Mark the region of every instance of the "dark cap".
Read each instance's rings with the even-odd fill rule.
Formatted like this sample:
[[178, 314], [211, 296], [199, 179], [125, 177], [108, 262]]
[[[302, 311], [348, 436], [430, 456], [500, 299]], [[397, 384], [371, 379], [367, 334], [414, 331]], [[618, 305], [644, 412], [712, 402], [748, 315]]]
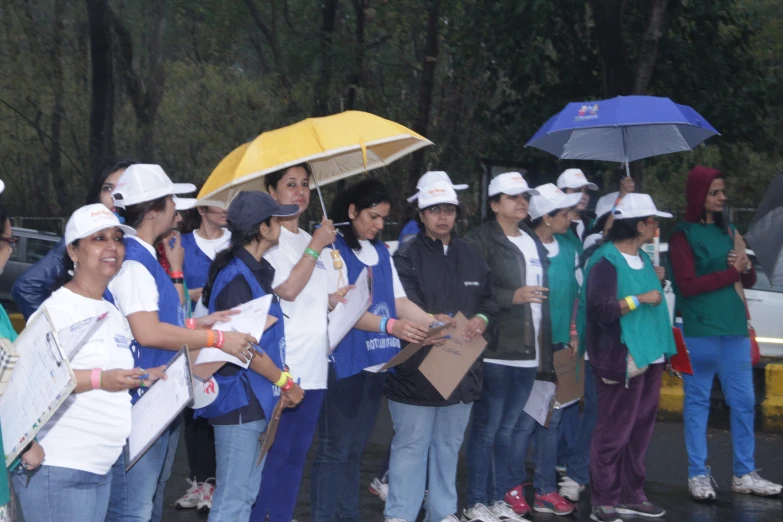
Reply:
[[260, 223], [273, 216], [282, 217], [286, 217], [296, 215], [299, 211], [299, 206], [295, 204], [287, 205], [281, 205], [268, 194], [260, 191], [245, 191], [239, 193], [229, 205], [227, 218], [237, 229], [245, 229]]

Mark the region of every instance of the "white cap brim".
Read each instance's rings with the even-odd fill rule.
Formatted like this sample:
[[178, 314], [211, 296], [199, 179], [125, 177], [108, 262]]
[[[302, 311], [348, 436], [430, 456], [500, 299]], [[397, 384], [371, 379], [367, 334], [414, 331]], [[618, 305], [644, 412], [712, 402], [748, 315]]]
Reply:
[[539, 191], [533, 188], [516, 188], [512, 189], [501, 190], [493, 193], [488, 194], [490, 197], [501, 194], [505, 194], [511, 196], [519, 195], [520, 194], [527, 193], [533, 196], [540, 195]]
[[228, 206], [225, 202], [216, 200], [210, 200], [204, 199], [206, 200], [197, 200], [195, 207], [214, 207], [222, 209], [227, 211]]
[[669, 213], [657, 211], [654, 215], [658, 217], [667, 218], [671, 218], [674, 216], [670, 213]]
[[176, 210], [181, 211], [188, 210], [193, 208], [197, 205], [198, 200], [194, 198], [179, 198], [175, 196], [174, 198], [175, 208]]
[[[458, 184], [456, 185], [452, 185], [452, 187], [455, 191], [464, 190], [470, 187], [466, 184]], [[411, 203], [419, 199], [419, 193], [417, 190], [417, 193], [407, 198], [407, 202]], [[455, 203], [453, 204], [457, 204], [459, 203]]]
[[119, 224], [107, 226], [105, 224], [101, 224], [85, 231], [81, 232], [77, 237], [71, 238], [66, 238], [66, 244], [72, 244], [74, 241], [86, 238], [94, 234], [99, 231], [111, 228], [118, 228], [123, 231], [126, 236], [136, 236], [136, 230], [129, 226], [123, 224]]
[[596, 184], [589, 182], [587, 182], [582, 184], [564, 187], [558, 187], [562, 189], [566, 188], [575, 189], [580, 189], [586, 186], [589, 190], [595, 191], [599, 190]]
[[5, 185], [3, 181], [1, 179], [0, 182], [0, 194], [2, 194], [5, 188]]
[[189, 183], [173, 183], [172, 192], [174, 194], [187, 194], [192, 193], [196, 191], [196, 185]]

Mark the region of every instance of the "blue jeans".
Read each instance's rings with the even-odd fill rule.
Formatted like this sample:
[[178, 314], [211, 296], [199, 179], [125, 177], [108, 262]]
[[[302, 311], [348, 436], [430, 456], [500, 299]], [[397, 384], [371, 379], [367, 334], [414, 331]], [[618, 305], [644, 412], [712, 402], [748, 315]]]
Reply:
[[214, 426], [216, 457], [216, 487], [213, 499], [213, 503], [207, 522], [232, 522], [249, 520], [251, 511], [260, 487], [264, 463], [257, 464], [261, 449], [259, 438], [266, 428], [267, 423], [265, 419], [239, 424]]
[[[581, 485], [586, 485], [589, 481], [590, 448], [594, 429], [598, 415], [596, 391], [594, 377], [589, 361], [584, 361], [585, 368], [584, 377], [584, 405], [579, 422], [576, 438], [572, 447], [565, 454], [560, 462], [567, 468], [566, 476]], [[570, 409], [578, 414], [579, 406], [571, 406], [564, 411], [564, 417]], [[564, 424], [561, 419], [561, 430]]]
[[755, 470], [754, 454], [755, 444], [754, 431], [755, 397], [754, 392], [749, 338], [733, 336], [686, 337], [685, 341], [689, 352], [694, 375], [684, 375], [684, 426], [686, 447], [689, 460], [689, 478], [707, 474], [707, 426], [710, 408], [710, 397], [714, 376], [718, 376], [725, 399], [730, 409], [730, 424], [734, 458], [733, 467], [735, 476], [741, 476]]
[[359, 511], [360, 473], [360, 458], [373, 430], [377, 416], [386, 376], [382, 373], [363, 372], [338, 381], [333, 367], [330, 363], [328, 386], [318, 422], [318, 444], [311, 475], [312, 522], [361, 522]]
[[[437, 522], [457, 512], [457, 502], [456, 477], [459, 452], [470, 416], [472, 404], [460, 404], [438, 407], [409, 405], [389, 400], [389, 407], [394, 425], [395, 434], [392, 443], [388, 478], [389, 490], [384, 512], [385, 518], [397, 518], [410, 522], [415, 522], [423, 501], [425, 488], [428, 489], [426, 510], [428, 522]], [[429, 466], [429, 484], [426, 483]]]
[[[142, 456], [129, 471], [125, 472], [126, 462], [123, 454], [112, 469], [111, 498], [109, 509], [106, 519], [107, 522], [150, 522], [153, 518], [158, 504], [157, 516], [162, 516], [162, 494], [158, 495], [157, 491], [161, 491], [170, 472], [180, 431], [181, 421], [177, 420], [164, 432]], [[168, 465], [168, 475], [163, 471]], [[173, 441], [173, 451], [170, 449]], [[173, 436], [176, 440], [170, 441]]]
[[535, 436], [535, 471], [533, 479], [533, 485], [537, 494], [544, 495], [557, 491], [556, 465], [559, 435], [559, 427], [564, 410], [560, 408], [553, 410], [548, 426], [544, 427], [525, 413], [515, 427], [513, 437], [514, 443], [524, 450], [524, 457], [516, 453], [511, 463], [511, 485], [510, 489], [525, 482], [527, 477], [526, 462], [527, 450]]
[[511, 463], [526, 459], [527, 447], [522, 448], [513, 438], [516, 426], [527, 416], [523, 410], [533, 386], [537, 368], [519, 368], [492, 363], [483, 363], [483, 382], [481, 398], [473, 407], [473, 421], [467, 447], [467, 504], [469, 508], [479, 503], [488, 505], [497, 500], [502, 499], [506, 492], [514, 487]]
[[275, 440], [267, 455], [262, 476], [262, 483], [264, 487], [259, 490], [250, 518], [250, 522], [264, 522], [268, 516], [268, 522], [291, 522], [301, 483], [304, 465], [312, 442], [322, 404], [326, 390], [307, 390], [303, 401], [294, 409], [285, 410], [282, 414]]
[[26, 472], [18, 469], [12, 473], [13, 486], [19, 500], [23, 517], [29, 522], [104, 522], [109, 504], [112, 476], [111, 472], [101, 475], [69, 468], [43, 465], [32, 473], [28, 485]]

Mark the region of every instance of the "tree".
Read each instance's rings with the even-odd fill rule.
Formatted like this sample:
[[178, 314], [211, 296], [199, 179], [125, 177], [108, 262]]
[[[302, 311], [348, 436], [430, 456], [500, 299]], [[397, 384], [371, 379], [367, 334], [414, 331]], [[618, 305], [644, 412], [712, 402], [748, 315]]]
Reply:
[[100, 170], [106, 158], [114, 155], [114, 142], [113, 138], [114, 120], [114, 83], [109, 18], [109, 8], [104, 0], [86, 0], [90, 37], [90, 51], [92, 67], [91, 82], [91, 95], [89, 123], [89, 157], [90, 171], [94, 173]]

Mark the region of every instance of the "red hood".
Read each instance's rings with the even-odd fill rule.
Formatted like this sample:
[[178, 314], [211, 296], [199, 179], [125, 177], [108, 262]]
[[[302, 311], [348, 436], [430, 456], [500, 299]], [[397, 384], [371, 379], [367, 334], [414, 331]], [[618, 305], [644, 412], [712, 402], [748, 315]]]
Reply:
[[712, 168], [699, 165], [693, 168], [688, 175], [686, 187], [686, 211], [685, 220], [689, 222], [698, 222], [703, 218], [704, 205], [709, 188], [713, 180], [722, 174], [722, 172]]

